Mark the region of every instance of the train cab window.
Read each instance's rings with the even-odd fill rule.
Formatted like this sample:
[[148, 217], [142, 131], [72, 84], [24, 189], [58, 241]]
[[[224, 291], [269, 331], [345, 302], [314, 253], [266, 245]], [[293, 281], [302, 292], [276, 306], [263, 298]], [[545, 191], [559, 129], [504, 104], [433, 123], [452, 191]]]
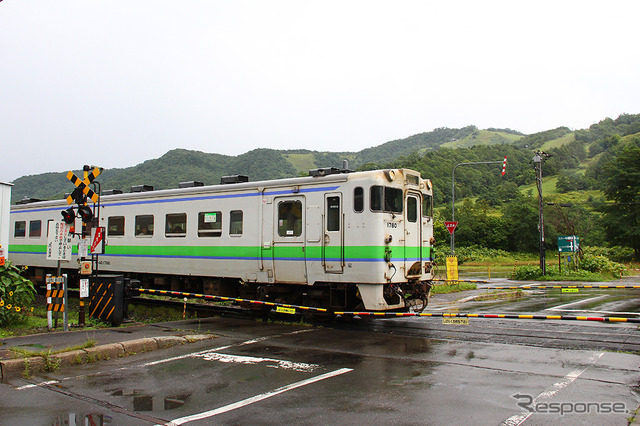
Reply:
[[186, 237], [187, 227], [186, 219], [187, 217], [185, 213], [180, 213], [176, 214], [167, 214], [166, 217], [165, 237]]
[[109, 236], [124, 236], [124, 225], [125, 221], [123, 216], [108, 217], [107, 234]]
[[29, 237], [32, 238], [39, 238], [41, 237], [42, 229], [42, 222], [39, 220], [35, 221], [30, 221], [29, 226]]
[[364, 191], [362, 187], [356, 187], [354, 190], [354, 211], [358, 213], [360, 213], [364, 211]]
[[25, 237], [26, 235], [26, 222], [24, 221], [16, 221], [15, 224], [14, 233], [14, 237], [18, 238], [19, 237]]
[[278, 235], [284, 237], [296, 237], [302, 234], [302, 201], [283, 201], [278, 204]]
[[154, 230], [154, 215], [140, 215], [135, 217], [135, 233], [136, 237], [149, 237], [153, 236]]
[[423, 217], [432, 217], [433, 215], [433, 198], [431, 195], [423, 194], [423, 207], [422, 211]]
[[327, 231], [340, 231], [340, 197], [335, 196], [333, 197], [327, 197], [326, 215], [327, 221]]
[[370, 209], [375, 212], [403, 213], [403, 191], [397, 188], [378, 186], [372, 186], [370, 189]]
[[241, 235], [243, 231], [243, 212], [240, 210], [230, 212], [230, 220], [229, 235]]
[[407, 220], [410, 222], [417, 222], [418, 214], [418, 201], [416, 197], [414, 196], [409, 196], [407, 199]]
[[198, 216], [198, 237], [220, 237], [222, 234], [222, 213], [219, 211], [212, 212], [200, 212]]

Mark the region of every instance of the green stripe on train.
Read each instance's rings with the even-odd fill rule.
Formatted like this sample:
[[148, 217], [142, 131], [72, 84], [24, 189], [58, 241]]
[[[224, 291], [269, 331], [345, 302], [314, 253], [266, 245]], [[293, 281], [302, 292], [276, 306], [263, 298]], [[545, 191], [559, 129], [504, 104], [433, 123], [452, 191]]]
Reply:
[[[343, 252], [346, 259], [384, 259], [386, 246], [347, 246], [343, 247], [337, 246], [324, 247], [320, 246], [296, 246], [276, 243], [273, 247], [266, 248], [259, 246], [152, 246], [124, 245], [108, 245], [105, 249], [105, 255], [126, 256], [192, 257], [225, 258], [296, 258], [300, 259], [307, 258], [326, 258], [337, 259], [341, 258]], [[9, 248], [9, 253], [16, 253], [39, 255], [46, 255], [47, 245], [29, 245], [12, 244]], [[418, 258], [420, 253], [420, 247], [391, 246], [390, 249], [392, 258]], [[422, 258], [428, 258], [431, 250], [425, 246], [422, 250]], [[73, 254], [77, 254], [77, 245], [73, 245]]]

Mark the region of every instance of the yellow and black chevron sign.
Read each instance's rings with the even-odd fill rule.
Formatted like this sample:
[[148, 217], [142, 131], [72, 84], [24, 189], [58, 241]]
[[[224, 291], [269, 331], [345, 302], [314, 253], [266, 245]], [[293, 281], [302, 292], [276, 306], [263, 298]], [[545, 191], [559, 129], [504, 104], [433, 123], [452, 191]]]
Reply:
[[51, 289], [52, 284], [56, 284], [58, 285], [63, 283], [63, 277], [53, 276], [55, 277], [47, 276], [47, 292], [46, 290], [47, 311], [60, 312], [65, 312], [64, 297], [65, 289]]
[[[100, 174], [103, 169], [101, 168], [95, 167], [88, 175], [84, 180], [79, 178], [71, 171], [68, 172], [66, 177], [70, 181], [76, 186], [78, 190], [85, 194], [92, 202], [97, 202], [99, 197], [89, 186], [92, 181]], [[72, 204], [75, 200], [74, 194], [70, 194], [66, 199], [68, 204]]]

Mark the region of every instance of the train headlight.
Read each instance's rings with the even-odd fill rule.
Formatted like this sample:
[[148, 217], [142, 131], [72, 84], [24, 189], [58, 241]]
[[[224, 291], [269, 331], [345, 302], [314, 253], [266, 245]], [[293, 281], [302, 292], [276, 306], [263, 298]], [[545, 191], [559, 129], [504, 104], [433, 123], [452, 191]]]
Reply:
[[388, 181], [390, 181], [390, 182], [394, 180], [396, 176], [396, 172], [393, 170], [385, 170], [384, 173]]

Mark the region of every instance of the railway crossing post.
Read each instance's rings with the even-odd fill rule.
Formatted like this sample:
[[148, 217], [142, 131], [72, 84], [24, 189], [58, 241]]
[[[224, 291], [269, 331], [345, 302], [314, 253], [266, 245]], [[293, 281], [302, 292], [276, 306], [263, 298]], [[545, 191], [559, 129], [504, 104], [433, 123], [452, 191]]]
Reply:
[[[103, 168], [85, 165], [83, 169], [83, 180], [70, 171], [66, 174], [67, 179], [77, 187], [66, 199], [69, 205], [75, 202], [77, 206], [77, 213], [71, 208], [62, 212], [63, 220], [69, 224], [75, 222], [76, 216], [81, 218], [82, 222], [81, 232], [77, 235], [81, 238], [78, 247], [78, 255], [80, 266], [80, 275], [96, 276], [98, 268], [97, 252], [100, 245], [93, 240], [97, 235], [100, 239], [104, 233], [94, 231], [93, 223], [98, 223], [100, 206], [99, 183], [94, 179], [102, 172]], [[85, 326], [85, 298], [88, 298], [88, 283], [87, 279], [80, 279], [80, 286], [81, 290], [79, 301], [79, 326]], [[93, 211], [88, 205], [90, 199], [94, 204]], [[97, 193], [89, 186], [93, 183]]]

